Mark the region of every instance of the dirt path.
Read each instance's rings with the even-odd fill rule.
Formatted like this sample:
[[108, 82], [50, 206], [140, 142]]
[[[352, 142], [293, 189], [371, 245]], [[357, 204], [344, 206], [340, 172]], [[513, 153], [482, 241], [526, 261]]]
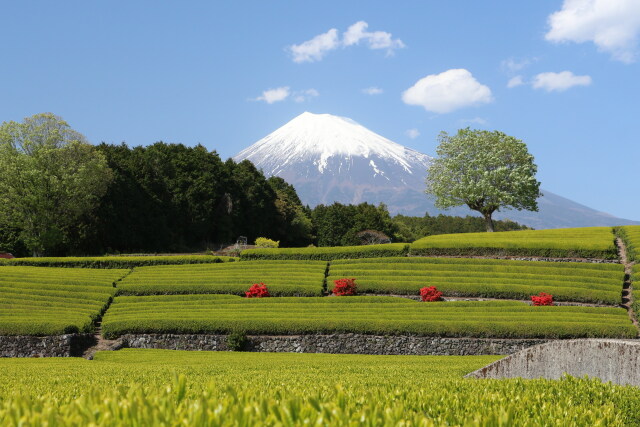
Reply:
[[94, 336], [97, 343], [84, 351], [82, 357], [89, 360], [92, 360], [94, 355], [97, 351], [109, 351], [118, 350], [123, 347], [123, 343], [121, 339], [113, 340], [108, 340], [103, 337], [101, 331], [101, 326], [100, 321], [96, 326], [96, 330]]
[[625, 242], [620, 238], [616, 238], [616, 243], [619, 250], [619, 256], [624, 267], [625, 271], [625, 278], [622, 293], [622, 301], [621, 306], [627, 309], [630, 318], [636, 328], [639, 328], [637, 317], [632, 308], [633, 298], [633, 286], [631, 280], [633, 262], [628, 261]]

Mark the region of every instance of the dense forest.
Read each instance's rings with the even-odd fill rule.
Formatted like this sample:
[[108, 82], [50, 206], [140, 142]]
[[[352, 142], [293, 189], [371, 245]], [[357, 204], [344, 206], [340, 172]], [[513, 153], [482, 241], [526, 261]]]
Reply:
[[[384, 204], [376, 206], [366, 203], [355, 205], [320, 205], [312, 209], [302, 204], [294, 188], [279, 177], [268, 178], [249, 161], [237, 163], [232, 160], [222, 161], [218, 154], [200, 146], [193, 147], [159, 142], [149, 146], [132, 148], [124, 144], [118, 145], [100, 144], [95, 149], [104, 156], [113, 174], [113, 179], [95, 209], [86, 214], [74, 225], [64, 230], [64, 236], [56, 244], [46, 248], [46, 255], [92, 254], [146, 252], [176, 252], [214, 250], [233, 242], [240, 236], [245, 236], [250, 243], [261, 236], [280, 241], [280, 246], [328, 246], [351, 245], [391, 241], [410, 241], [431, 234], [484, 231], [483, 219], [476, 217], [427, 216], [423, 217], [390, 216]], [[17, 255], [26, 255], [28, 251], [20, 237], [20, 230], [6, 226], [0, 229], [0, 251], [10, 251]], [[513, 222], [498, 221], [496, 230], [513, 230], [524, 228]]]

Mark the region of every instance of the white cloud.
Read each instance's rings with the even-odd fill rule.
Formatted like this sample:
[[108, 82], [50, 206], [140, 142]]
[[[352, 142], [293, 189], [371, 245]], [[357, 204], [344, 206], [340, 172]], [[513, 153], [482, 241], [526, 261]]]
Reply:
[[574, 86], [587, 86], [591, 85], [592, 81], [591, 77], [587, 75], [581, 76], [577, 76], [569, 71], [558, 72], [560, 73], [550, 72], [540, 73], [533, 78], [533, 88], [538, 89], [543, 89], [548, 92], [557, 91], [559, 92], [564, 91]]
[[467, 69], [452, 69], [439, 74], [429, 75], [419, 80], [402, 94], [402, 99], [406, 104], [422, 106], [425, 110], [437, 113], [447, 113], [462, 108], [491, 102], [493, 99], [490, 88], [479, 83]]
[[298, 91], [294, 93], [294, 101], [299, 103], [304, 102], [314, 97], [315, 97], [319, 96], [319, 92], [315, 89], [311, 88], [311, 89], [304, 90], [302, 91]]
[[512, 78], [508, 81], [507, 86], [508, 88], [512, 88], [523, 85], [524, 83], [523, 77], [520, 75], [519, 75]]
[[293, 45], [289, 47], [289, 49], [293, 56], [293, 61], [298, 63], [319, 61], [328, 51], [336, 49], [340, 44], [337, 29], [330, 29], [330, 30], [298, 45]]
[[297, 45], [292, 45], [287, 48], [292, 55], [293, 61], [298, 63], [320, 61], [326, 53], [339, 47], [346, 47], [359, 44], [362, 40], [368, 45], [369, 49], [386, 49], [388, 54], [392, 54], [394, 49], [406, 47], [400, 39], [394, 39], [391, 33], [380, 31], [370, 32], [366, 31], [368, 27], [367, 23], [363, 21], [358, 21], [347, 29], [343, 34], [341, 40], [338, 34], [338, 30], [334, 28], [309, 40]]
[[501, 68], [509, 73], [514, 73], [519, 71], [523, 69], [537, 60], [537, 58], [524, 58], [519, 60], [512, 58], [501, 61]]
[[548, 21], [550, 28], [545, 37], [548, 41], [557, 42], [572, 42], [581, 43], [591, 41], [602, 51], [610, 53], [614, 59], [624, 62], [629, 63], [634, 61], [637, 53], [637, 45], [640, 34], [640, 1], [636, 0], [564, 0], [562, 9], [550, 15]]
[[407, 129], [409, 130], [405, 131], [405, 135], [409, 137], [410, 139], [414, 139], [421, 135], [418, 129], [413, 128], [411, 129]]
[[278, 87], [280, 88], [270, 89], [262, 92], [262, 96], [255, 98], [255, 100], [260, 101], [264, 101], [269, 104], [285, 100], [290, 94], [290, 87]]
[[363, 93], [370, 95], [376, 95], [384, 93], [382, 92], [384, 91], [380, 88], [376, 87], [370, 87], [362, 90]]
[[392, 53], [394, 49], [406, 47], [400, 39], [393, 39], [391, 33], [380, 31], [370, 32], [366, 31], [369, 25], [364, 21], [359, 21], [352, 25], [351, 25], [343, 35], [343, 44], [345, 47], [360, 43], [361, 39], [367, 42], [370, 49], [387, 49], [387, 53]]

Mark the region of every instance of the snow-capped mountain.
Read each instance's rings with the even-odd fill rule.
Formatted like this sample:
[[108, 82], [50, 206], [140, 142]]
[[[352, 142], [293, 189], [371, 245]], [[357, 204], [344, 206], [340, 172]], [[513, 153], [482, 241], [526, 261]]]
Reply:
[[[327, 114], [316, 114], [305, 112], [236, 155], [234, 161], [250, 160], [268, 176], [279, 176], [294, 186], [303, 203], [313, 206], [320, 204], [369, 202], [376, 204], [384, 201], [391, 213], [422, 216], [427, 212], [431, 215], [442, 213], [453, 215], [477, 215], [464, 207], [456, 208], [445, 212], [437, 210], [432, 201], [424, 194], [425, 180], [431, 157], [403, 146], [381, 136], [350, 119]], [[540, 212], [512, 211], [499, 212], [494, 216], [499, 219], [508, 218], [536, 228], [550, 228], [633, 224], [637, 222], [621, 219], [592, 209], [542, 189], [544, 196], [539, 199]]]

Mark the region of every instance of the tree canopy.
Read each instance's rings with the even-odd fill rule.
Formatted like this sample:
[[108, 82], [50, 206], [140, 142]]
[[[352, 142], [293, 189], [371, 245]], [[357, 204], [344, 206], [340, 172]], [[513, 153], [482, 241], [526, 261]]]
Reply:
[[18, 229], [27, 248], [37, 254], [63, 243], [68, 232], [80, 217], [93, 209], [111, 181], [111, 173], [103, 156], [94, 149], [84, 136], [70, 128], [67, 122], [49, 112], [26, 118], [22, 123], [11, 121], [0, 125], [0, 212], [0, 223], [9, 228]]
[[430, 166], [426, 184], [426, 193], [434, 197], [436, 208], [445, 209], [466, 204], [470, 209], [480, 212], [484, 217], [487, 231], [494, 231], [492, 214], [500, 208], [537, 211], [537, 198], [541, 196], [539, 189], [540, 184], [535, 177], [537, 170], [533, 157], [528, 151], [526, 145], [522, 141], [498, 131], [473, 130], [466, 128], [458, 131], [456, 135], [451, 136], [444, 132], [439, 135], [438, 156]]

